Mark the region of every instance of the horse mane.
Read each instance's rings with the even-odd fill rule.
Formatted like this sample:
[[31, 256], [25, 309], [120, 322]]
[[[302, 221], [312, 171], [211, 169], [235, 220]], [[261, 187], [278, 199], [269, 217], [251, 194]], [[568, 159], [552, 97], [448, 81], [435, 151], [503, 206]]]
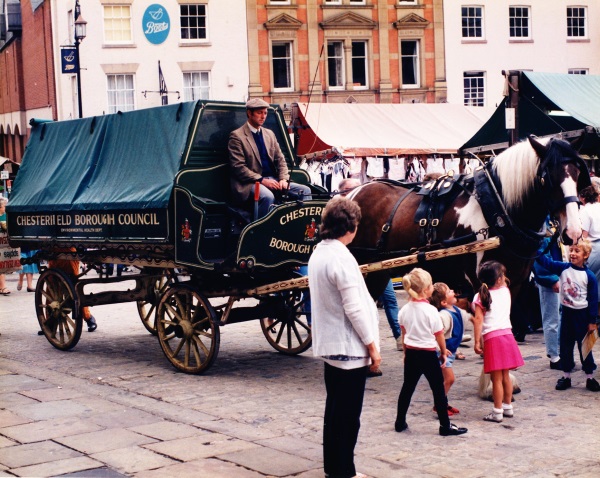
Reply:
[[[528, 193], [534, 188], [534, 182], [539, 166], [539, 158], [528, 140], [524, 140], [507, 149], [493, 159], [492, 167], [501, 184], [502, 194], [507, 208], [512, 209], [523, 206]], [[548, 139], [540, 139], [539, 142], [543, 144], [547, 143]]]

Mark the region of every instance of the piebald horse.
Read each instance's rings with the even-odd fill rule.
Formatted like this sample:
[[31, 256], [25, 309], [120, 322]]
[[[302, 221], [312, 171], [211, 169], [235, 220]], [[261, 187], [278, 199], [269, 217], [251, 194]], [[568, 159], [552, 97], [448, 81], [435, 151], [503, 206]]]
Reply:
[[[560, 139], [540, 140], [530, 138], [509, 148], [469, 175], [460, 178], [442, 177], [430, 186], [433, 190], [456, 182], [449, 204], [438, 212], [438, 217], [429, 216], [426, 227], [415, 218], [424, 197], [417, 188], [389, 181], [373, 181], [357, 187], [347, 196], [359, 204], [363, 213], [356, 236], [350, 247], [360, 262], [369, 262], [420, 250], [499, 236], [503, 239], [501, 248], [481, 253], [464, 255], [423, 263], [419, 266], [431, 271], [434, 281], [445, 281], [458, 292], [470, 297], [479, 286], [476, 276], [478, 266], [483, 260], [496, 259], [506, 266], [513, 298], [517, 296], [520, 287], [528, 277], [541, 240], [546, 218], [549, 214], [558, 218], [565, 243], [577, 242], [582, 233], [578, 210], [578, 190], [590, 184], [589, 172], [585, 163], [569, 143]], [[367, 276], [367, 283], [373, 296], [378, 297], [389, 278], [389, 273], [378, 273]], [[395, 274], [403, 274], [407, 270], [399, 270]]]

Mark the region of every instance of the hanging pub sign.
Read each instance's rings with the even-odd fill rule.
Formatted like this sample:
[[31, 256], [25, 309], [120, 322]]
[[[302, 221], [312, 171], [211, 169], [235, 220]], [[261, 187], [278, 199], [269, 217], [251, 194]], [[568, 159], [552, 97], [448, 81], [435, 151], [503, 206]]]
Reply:
[[77, 73], [79, 67], [78, 62], [78, 57], [76, 48], [73, 46], [61, 46], [61, 58], [62, 74], [72, 74]]
[[145, 11], [142, 21], [143, 32], [147, 40], [151, 43], [157, 45], [162, 43], [167, 39], [170, 29], [170, 19], [166, 8], [158, 4], [151, 4]]

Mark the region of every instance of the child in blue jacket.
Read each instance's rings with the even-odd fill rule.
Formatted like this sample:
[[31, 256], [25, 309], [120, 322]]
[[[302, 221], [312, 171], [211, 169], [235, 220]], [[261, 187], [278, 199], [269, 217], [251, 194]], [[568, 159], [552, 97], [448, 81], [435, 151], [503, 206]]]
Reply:
[[556, 390], [565, 390], [571, 387], [571, 372], [575, 366], [573, 349], [576, 342], [578, 347], [583, 370], [586, 374], [586, 389], [596, 392], [600, 391], [600, 385], [593, 377], [593, 372], [597, 368], [591, 351], [584, 360], [581, 352], [582, 341], [587, 332], [596, 330], [596, 319], [598, 308], [598, 289], [597, 280], [593, 272], [587, 268], [585, 264], [591, 252], [591, 244], [588, 240], [584, 239], [569, 248], [569, 257], [571, 262], [554, 261], [546, 255], [537, 258], [537, 262], [551, 272], [558, 274], [560, 279], [560, 299], [562, 307], [562, 313], [560, 331], [560, 360], [562, 367], [563, 375], [556, 384]]

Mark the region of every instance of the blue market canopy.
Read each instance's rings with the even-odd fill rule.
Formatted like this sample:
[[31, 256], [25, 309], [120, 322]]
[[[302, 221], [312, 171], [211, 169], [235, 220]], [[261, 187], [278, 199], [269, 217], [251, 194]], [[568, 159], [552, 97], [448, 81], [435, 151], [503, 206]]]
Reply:
[[[586, 138], [580, 152], [599, 155], [600, 151], [600, 75], [579, 75], [522, 71], [520, 74], [518, 111], [519, 125], [518, 139], [523, 139], [532, 134], [539, 136], [561, 134], [566, 138], [572, 138], [586, 132]], [[461, 150], [476, 152], [508, 148], [508, 135], [505, 124], [505, 112], [506, 106], [503, 102], [481, 129], [468, 141], [462, 146]]]

